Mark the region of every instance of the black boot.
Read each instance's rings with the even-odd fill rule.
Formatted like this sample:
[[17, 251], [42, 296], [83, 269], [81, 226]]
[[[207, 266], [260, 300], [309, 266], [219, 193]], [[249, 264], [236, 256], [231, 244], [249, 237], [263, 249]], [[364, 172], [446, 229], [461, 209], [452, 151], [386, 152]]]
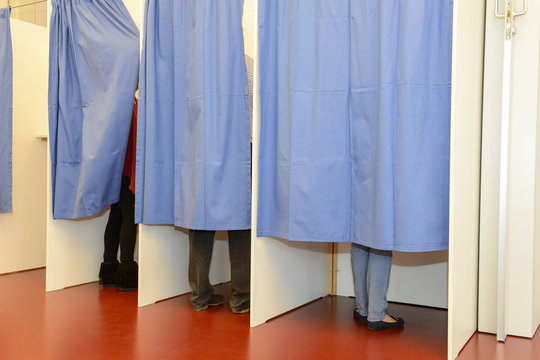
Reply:
[[101, 263], [99, 274], [100, 283], [105, 287], [112, 287], [116, 286], [115, 278], [119, 265], [118, 261], [105, 261]]
[[120, 291], [136, 291], [138, 288], [138, 264], [134, 261], [129, 262], [121, 262], [118, 267], [116, 274], [115, 281]]

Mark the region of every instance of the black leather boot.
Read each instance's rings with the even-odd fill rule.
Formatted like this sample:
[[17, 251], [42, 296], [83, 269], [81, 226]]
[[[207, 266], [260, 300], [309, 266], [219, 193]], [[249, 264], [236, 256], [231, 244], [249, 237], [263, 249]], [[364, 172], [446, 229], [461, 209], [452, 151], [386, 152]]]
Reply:
[[115, 278], [119, 265], [118, 261], [105, 261], [101, 263], [99, 274], [100, 283], [105, 287], [112, 287], [116, 286]]
[[138, 288], [138, 264], [134, 261], [129, 262], [121, 262], [118, 266], [116, 273], [115, 281], [120, 291], [136, 291]]

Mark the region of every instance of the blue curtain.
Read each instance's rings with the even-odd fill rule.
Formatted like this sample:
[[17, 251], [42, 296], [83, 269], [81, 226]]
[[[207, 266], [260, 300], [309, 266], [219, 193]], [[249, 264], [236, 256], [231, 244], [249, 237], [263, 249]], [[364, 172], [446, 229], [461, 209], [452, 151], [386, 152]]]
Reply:
[[10, 22], [10, 9], [4, 8], [0, 10], [0, 213], [12, 213], [12, 113], [13, 91], [13, 61], [11, 37]]
[[448, 242], [449, 163], [452, 18], [453, 1], [449, 0], [296, 0], [284, 1], [260, 0], [261, 135], [258, 236], [275, 236], [292, 240], [353, 242], [377, 249], [405, 251], [426, 251], [447, 249]]
[[251, 162], [248, 87], [244, 54], [242, 24], [243, 0], [147, 0], [145, 12], [146, 22], [140, 78], [138, 124], [136, 192], [136, 221], [145, 224], [169, 224], [192, 229], [215, 230], [250, 229], [250, 211], [251, 189], [250, 170]]
[[121, 0], [52, 0], [53, 10], [51, 18], [49, 77], [49, 130], [52, 170], [53, 218], [79, 218], [96, 214], [119, 199], [121, 179], [139, 68], [139, 37], [138, 30]]

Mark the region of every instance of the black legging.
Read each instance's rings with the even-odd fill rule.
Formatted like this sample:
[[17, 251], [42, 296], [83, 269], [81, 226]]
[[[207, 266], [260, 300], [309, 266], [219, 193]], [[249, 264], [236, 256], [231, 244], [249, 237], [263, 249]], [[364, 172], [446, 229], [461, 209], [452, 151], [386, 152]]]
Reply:
[[122, 181], [119, 201], [110, 207], [110, 213], [104, 236], [105, 244], [104, 257], [104, 261], [117, 261], [118, 247], [120, 244], [120, 262], [125, 263], [134, 262], [134, 252], [136, 240], [136, 225], [134, 222], [134, 202], [135, 198], [133, 193], [129, 189], [130, 181], [128, 177], [123, 176]]

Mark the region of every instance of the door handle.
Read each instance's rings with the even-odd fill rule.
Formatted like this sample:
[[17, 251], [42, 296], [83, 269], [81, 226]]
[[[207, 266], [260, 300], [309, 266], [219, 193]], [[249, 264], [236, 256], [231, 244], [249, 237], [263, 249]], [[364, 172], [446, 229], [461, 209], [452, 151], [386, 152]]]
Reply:
[[[513, 0], [496, 0], [495, 3], [495, 16], [498, 18], [502, 18], [506, 17], [507, 13], [506, 9], [512, 9], [513, 16], [520, 16], [525, 14], [528, 10], [528, 0], [523, 0], [523, 6], [521, 10], [516, 12], [514, 8], [513, 10]], [[506, 11], [500, 12], [499, 11], [501, 7], [500, 5], [501, 1], [505, 2], [505, 10]]]
[[[515, 18], [526, 14], [528, 10], [528, 0], [522, 0], [523, 4], [522, 8], [518, 12], [514, 7], [514, 0], [497, 0], [495, 2], [495, 17], [505, 19], [505, 39], [508, 40], [512, 38], [516, 33]], [[501, 3], [503, 1], [504, 1], [504, 11], [500, 13]]]

